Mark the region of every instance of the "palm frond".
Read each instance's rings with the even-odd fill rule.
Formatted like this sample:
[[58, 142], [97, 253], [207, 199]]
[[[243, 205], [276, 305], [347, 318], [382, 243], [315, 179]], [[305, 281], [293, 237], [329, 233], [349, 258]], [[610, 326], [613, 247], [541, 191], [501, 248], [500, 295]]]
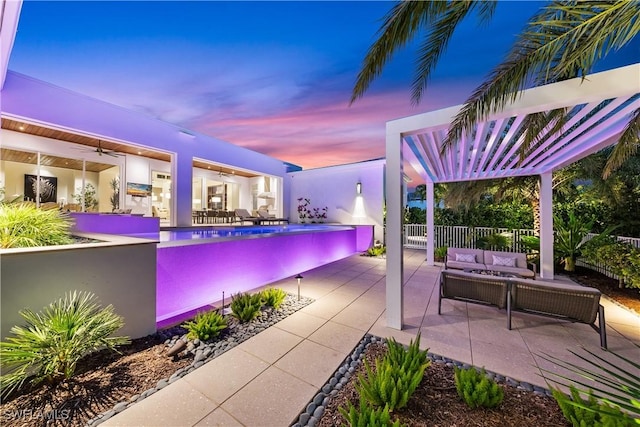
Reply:
[[568, 120], [567, 112], [567, 108], [559, 108], [544, 112], [533, 113], [526, 116], [523, 122], [523, 126], [525, 129], [524, 137], [520, 149], [520, 162], [524, 161], [527, 154], [538, 146], [545, 138], [562, 132], [565, 124]]
[[486, 20], [490, 19], [495, 9], [495, 2], [486, 1], [478, 2], [469, 2], [462, 1], [458, 2], [450, 2], [447, 10], [438, 17], [434, 19], [434, 22], [426, 40], [420, 48], [416, 68], [416, 73], [412, 85], [412, 101], [414, 105], [418, 105], [421, 100], [429, 78], [441, 56], [444, 52], [455, 30], [460, 22], [476, 7], [480, 7], [481, 19]]
[[420, 28], [428, 25], [432, 18], [444, 13], [448, 6], [448, 2], [403, 1], [394, 6], [384, 19], [384, 23], [378, 31], [379, 37], [369, 49], [355, 83], [350, 102], [354, 102], [364, 94], [374, 79], [379, 76], [387, 62], [399, 48], [403, 47], [416, 36]]
[[604, 168], [603, 175], [602, 173], [603, 179], [606, 179], [627, 160], [639, 152], [640, 145], [640, 107], [634, 111], [629, 122], [615, 147], [611, 153]]
[[595, 62], [613, 49], [618, 49], [631, 40], [640, 30], [639, 10], [635, 2], [606, 1], [594, 2], [572, 2], [552, 2], [533, 17], [517, 40], [504, 61], [491, 72], [487, 80], [475, 90], [453, 121], [442, 147], [443, 152], [456, 141], [468, 132], [479, 122], [517, 99], [525, 88], [554, 82], [574, 77], [585, 76], [592, 68]]

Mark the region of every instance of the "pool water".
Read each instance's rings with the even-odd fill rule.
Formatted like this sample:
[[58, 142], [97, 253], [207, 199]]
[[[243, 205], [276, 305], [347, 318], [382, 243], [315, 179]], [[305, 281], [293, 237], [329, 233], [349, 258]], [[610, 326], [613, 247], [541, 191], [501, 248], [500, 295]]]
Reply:
[[144, 233], [128, 234], [128, 236], [157, 240], [161, 242], [168, 242], [235, 237], [239, 237], [259, 235], [268, 235], [286, 233], [293, 233], [329, 230], [346, 230], [352, 227], [325, 225], [316, 224], [318, 225], [293, 225], [271, 226], [233, 227], [211, 227], [198, 229], [196, 228], [190, 228], [170, 230], [164, 230], [157, 233]]

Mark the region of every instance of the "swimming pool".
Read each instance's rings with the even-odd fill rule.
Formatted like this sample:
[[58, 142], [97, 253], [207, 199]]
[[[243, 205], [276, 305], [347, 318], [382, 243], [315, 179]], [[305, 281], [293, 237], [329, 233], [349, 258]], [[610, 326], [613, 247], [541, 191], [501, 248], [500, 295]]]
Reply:
[[[238, 292], [245, 292], [287, 278], [292, 278], [298, 274], [366, 250], [372, 245], [374, 232], [372, 225], [345, 226], [321, 224], [297, 224], [272, 226], [175, 228], [159, 230], [158, 218], [150, 218], [114, 215], [82, 214], [76, 217], [76, 230], [80, 232], [115, 234], [150, 239], [156, 242], [155, 301], [157, 326], [161, 327], [178, 322], [197, 310], [221, 300], [223, 290], [227, 298]], [[128, 290], [130, 299], [134, 299], [140, 292], [133, 286]], [[140, 282], [139, 287], [145, 287], [149, 284]]]
[[253, 236], [261, 236], [285, 233], [292, 233], [326, 231], [335, 231], [341, 229], [349, 229], [352, 227], [347, 226], [316, 224], [305, 225], [293, 224], [291, 225], [265, 226], [223, 227], [183, 228], [167, 229], [152, 233], [128, 233], [127, 236], [157, 240], [161, 243], [194, 240], [237, 238], [249, 238]]

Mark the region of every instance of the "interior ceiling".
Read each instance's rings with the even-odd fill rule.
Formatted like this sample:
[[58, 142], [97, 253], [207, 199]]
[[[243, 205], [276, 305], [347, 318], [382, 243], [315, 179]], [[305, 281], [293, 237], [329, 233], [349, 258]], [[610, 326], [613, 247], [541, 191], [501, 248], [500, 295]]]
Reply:
[[[168, 153], [141, 148], [107, 140], [90, 137], [6, 118], [2, 118], [1, 128], [82, 145], [97, 149], [99, 145], [104, 150], [114, 151], [118, 153], [129, 154], [170, 162], [171, 158]], [[216, 172], [222, 176], [229, 176], [233, 175], [250, 178], [261, 176], [258, 174], [232, 168], [212, 162], [207, 162], [203, 160], [194, 160], [193, 166], [205, 170]], [[42, 165], [82, 170], [82, 161], [78, 160], [46, 155], [41, 155], [41, 161]], [[2, 149], [1, 154], [3, 160], [14, 161], [18, 162], [36, 164], [37, 160], [35, 153], [31, 153], [8, 149]], [[114, 166], [112, 165], [86, 161], [86, 171], [99, 172]]]
[[[78, 170], [83, 170], [83, 164], [82, 160], [67, 158], [41, 154], [40, 159], [42, 166], [57, 167]], [[3, 148], [0, 151], [0, 159], [15, 162], [37, 165], [37, 154], [35, 153]], [[85, 170], [93, 172], [99, 172], [117, 166], [95, 162], [85, 161], [86, 166]]]
[[222, 176], [239, 176], [249, 178], [257, 177], [262, 175], [241, 170], [231, 168], [216, 163], [203, 161], [204, 160], [193, 160], [193, 167], [198, 168], [205, 170], [210, 171], [217, 173]]

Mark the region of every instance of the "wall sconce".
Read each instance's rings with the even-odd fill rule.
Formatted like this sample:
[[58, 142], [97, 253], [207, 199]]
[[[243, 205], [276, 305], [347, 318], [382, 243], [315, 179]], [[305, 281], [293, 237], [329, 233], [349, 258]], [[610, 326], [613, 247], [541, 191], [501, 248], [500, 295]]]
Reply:
[[356, 185], [356, 192], [357, 194], [361, 194], [362, 192], [362, 183], [360, 182], [359, 181]]
[[300, 289], [301, 281], [303, 278], [304, 277], [300, 274], [298, 274], [295, 278], [297, 281], [297, 296], [299, 302], [300, 300]]

